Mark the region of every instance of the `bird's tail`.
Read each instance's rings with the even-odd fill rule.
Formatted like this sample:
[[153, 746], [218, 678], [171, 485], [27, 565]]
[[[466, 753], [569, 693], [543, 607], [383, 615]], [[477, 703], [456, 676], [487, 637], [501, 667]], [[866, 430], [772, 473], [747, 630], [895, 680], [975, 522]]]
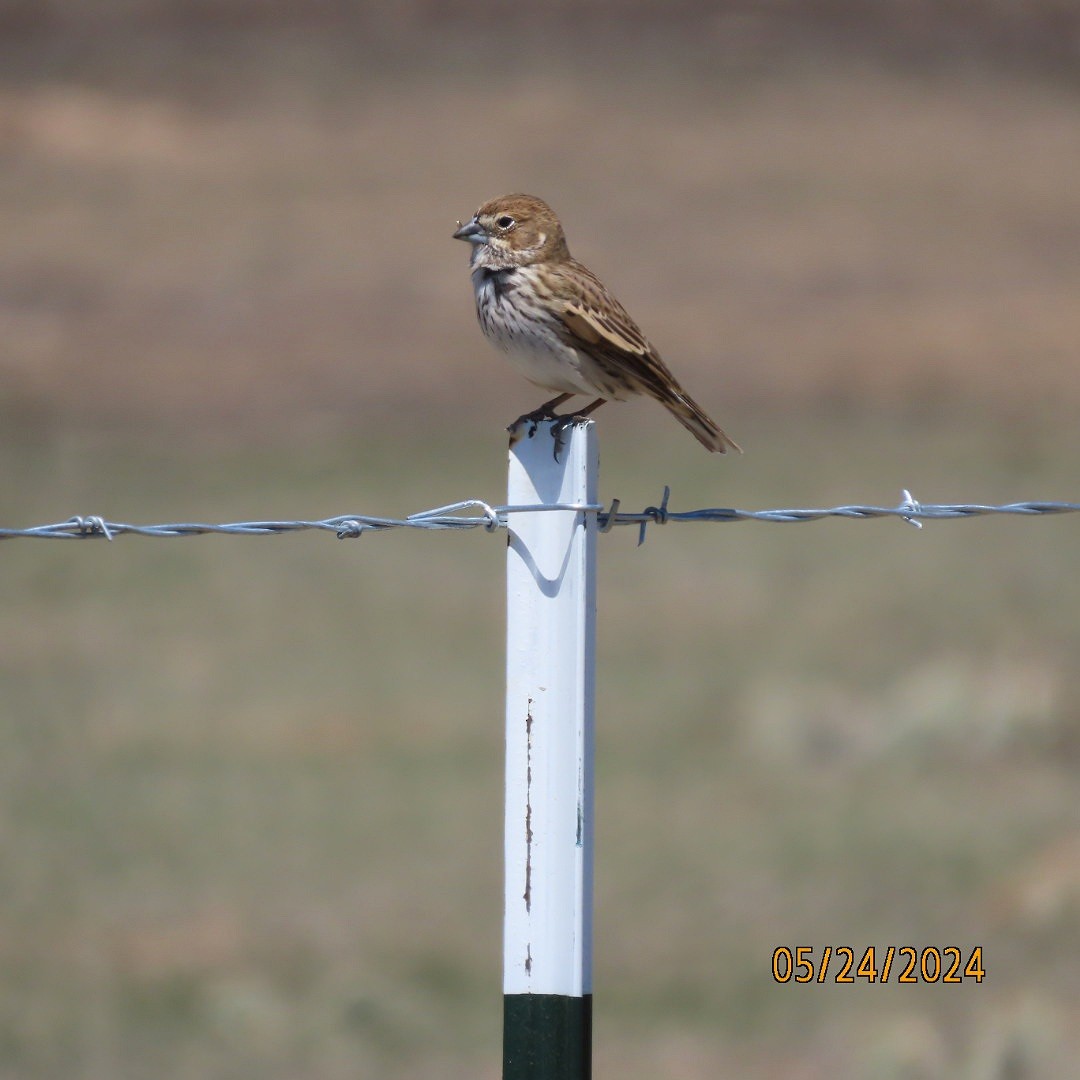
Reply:
[[712, 452], [725, 453], [729, 448], [741, 454], [742, 448], [723, 431], [697, 404], [688, 394], [678, 392], [661, 399], [666, 408], [697, 438], [699, 442]]

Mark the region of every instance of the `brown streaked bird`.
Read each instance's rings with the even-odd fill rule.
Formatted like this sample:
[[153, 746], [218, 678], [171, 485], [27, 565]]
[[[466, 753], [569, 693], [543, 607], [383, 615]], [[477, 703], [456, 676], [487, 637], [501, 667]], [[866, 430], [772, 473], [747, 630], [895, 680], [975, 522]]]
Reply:
[[560, 221], [545, 201], [527, 194], [510, 194], [487, 201], [465, 225], [459, 223], [453, 237], [472, 244], [470, 261], [478, 318], [486, 339], [507, 354], [531, 382], [558, 395], [521, 419], [556, 418], [554, 410], [574, 395], [587, 395], [596, 399], [573, 416], [585, 416], [609, 401], [644, 393], [660, 401], [709, 451], [741, 450], [687, 394], [625, 309], [590, 270], [571, 257]]

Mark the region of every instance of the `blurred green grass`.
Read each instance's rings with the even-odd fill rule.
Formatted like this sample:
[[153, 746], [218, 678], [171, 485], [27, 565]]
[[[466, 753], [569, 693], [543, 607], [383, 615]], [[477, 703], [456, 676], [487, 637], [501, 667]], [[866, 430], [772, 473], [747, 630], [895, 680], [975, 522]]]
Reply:
[[[550, 36], [466, 66], [488, 32], [385, 43], [358, 35], [196, 33], [1, 42], [0, 118], [1, 524], [21, 526], [92, 513], [135, 522], [408, 513], [468, 497], [503, 498], [506, 420], [534, 403], [532, 392], [480, 344], [452, 221], [497, 191], [527, 186], [552, 199], [567, 221], [575, 251], [612, 282], [692, 390], [747, 449], [744, 459], [712, 459], [649, 402], [601, 411], [602, 496], [639, 509], [673, 486], [671, 507], [896, 504], [904, 487], [925, 502], [1076, 499], [1080, 165], [1075, 88], [1067, 79], [966, 64], [919, 67], [806, 51], [733, 54], [716, 32], [552, 49]], [[17, 1078], [231, 1077], [496, 1077], [500, 1036], [503, 537], [401, 532], [338, 543], [330, 535], [0, 544], [0, 1076]], [[597, 1073], [622, 1077], [1067, 1076], [1077, 1048], [1080, 847], [1075, 788], [1080, 700], [1074, 518], [940, 522], [919, 531], [895, 521], [651, 527], [641, 549], [631, 528], [601, 538], [596, 1021]], [[983, 944], [989, 979], [980, 987], [792, 987], [770, 981], [773, 947]]]
[[[324, 535], [75, 543], [13, 540], [3, 547], [3, 875], [0, 1051], [10, 1076], [497, 1075], [499, 1024], [503, 541], [476, 534], [386, 534], [343, 543]], [[853, 1075], [895, 1075], [905, 1052], [888, 1048], [896, 1030], [919, 1025], [943, 1043], [929, 1076], [975, 1066], [994, 1009], [1037, 1061], [1066, 1060], [1072, 1036], [1027, 1030], [1022, 1004], [1034, 998], [1044, 1019], [1072, 999], [1077, 881], [1053, 857], [1075, 829], [1077, 584], [1073, 520], [942, 522], [919, 531], [897, 522], [684, 526], [618, 531], [601, 538], [597, 923], [597, 1067], [624, 1075], [706, 1076], [738, 1060], [744, 1075], [772, 1076], [793, 1044]], [[500, 497], [504, 443], [497, 432], [469, 440], [433, 427], [415, 444], [368, 440], [176, 456], [155, 448], [73, 440], [46, 465], [23, 445], [8, 448], [22, 478], [4, 493], [10, 521], [58, 520], [77, 510], [133, 521], [369, 512], [403, 514], [458, 496]], [[896, 500], [901, 479], [924, 501], [1067, 496], [1079, 447], [1076, 431], [1038, 432], [1025, 463], [1005, 464], [998, 435], [955, 417], [918, 433], [893, 420], [744, 417], [751, 453], [733, 462], [688, 452], [678, 477], [655, 462], [652, 444], [682, 433], [631, 405], [601, 418], [604, 497], [651, 503], [674, 480], [673, 507]], [[768, 974], [776, 944], [983, 944], [991, 979], [979, 988], [778, 988]], [[1023, 882], [1046, 855], [1050, 908], [1028, 900]]]

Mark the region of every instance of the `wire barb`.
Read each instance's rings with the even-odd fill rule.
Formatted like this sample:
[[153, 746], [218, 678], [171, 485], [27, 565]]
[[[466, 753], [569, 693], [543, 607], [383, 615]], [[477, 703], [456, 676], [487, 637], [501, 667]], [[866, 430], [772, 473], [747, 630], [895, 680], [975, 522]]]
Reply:
[[918, 514], [921, 508], [917, 500], [914, 499], [909, 490], [904, 489], [902, 493], [903, 497], [901, 508], [909, 508], [911, 511], [911, 515], [905, 515], [903, 519], [909, 524], [918, 529], [923, 529], [923, 523], [914, 516]]
[[668, 503], [670, 496], [670, 486], [665, 485], [660, 507], [651, 506], [644, 509], [642, 513], [643, 519], [640, 524], [638, 544], [639, 548], [645, 542], [647, 525], [652, 521], [660, 525], [666, 524], [669, 520]]
[[[308, 530], [332, 532], [339, 539], [357, 539], [368, 533], [397, 529], [448, 530], [483, 529], [490, 533], [506, 527], [511, 514], [531, 512], [570, 512], [596, 515], [599, 532], [609, 532], [615, 526], [638, 525], [640, 546], [644, 541], [648, 524], [721, 523], [748, 521], [787, 523], [814, 521], [829, 517], [857, 520], [896, 517], [920, 529], [927, 520], [947, 520], [993, 515], [1038, 516], [1080, 512], [1080, 503], [1044, 501], [1017, 502], [1001, 505], [965, 504], [922, 504], [904, 489], [901, 503], [895, 507], [852, 505], [825, 508], [744, 510], [733, 508], [707, 508], [685, 511], [669, 510], [670, 486], [665, 486], [660, 506], [648, 506], [636, 513], [620, 511], [620, 500], [613, 499], [609, 508], [593, 503], [540, 505], [496, 506], [474, 498], [414, 513], [403, 519], [354, 514], [315, 520], [250, 521], [230, 523], [175, 523], [135, 525], [109, 521], [98, 515], [77, 515], [59, 523], [39, 525], [21, 529], [0, 529], [0, 540], [22, 538], [51, 539], [113, 539], [126, 534], [150, 537], [184, 537], [217, 534], [224, 535], [265, 536]], [[466, 515], [468, 510], [479, 510], [479, 514]]]
[[598, 514], [598, 531], [602, 533], [610, 532], [616, 522], [619, 508], [622, 502], [617, 498], [613, 498], [610, 507], [606, 512], [602, 512]]

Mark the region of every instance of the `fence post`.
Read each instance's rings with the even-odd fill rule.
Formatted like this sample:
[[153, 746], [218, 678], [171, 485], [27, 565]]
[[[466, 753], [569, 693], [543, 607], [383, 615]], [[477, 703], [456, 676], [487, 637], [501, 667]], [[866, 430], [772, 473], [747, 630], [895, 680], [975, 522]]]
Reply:
[[[570, 511], [512, 513], [508, 525], [503, 1080], [587, 1080], [591, 1076], [593, 823], [596, 515]], [[555, 460], [551, 422], [542, 422], [510, 448], [508, 505], [596, 504], [598, 483], [598, 448], [592, 421], [565, 428], [563, 449]]]

